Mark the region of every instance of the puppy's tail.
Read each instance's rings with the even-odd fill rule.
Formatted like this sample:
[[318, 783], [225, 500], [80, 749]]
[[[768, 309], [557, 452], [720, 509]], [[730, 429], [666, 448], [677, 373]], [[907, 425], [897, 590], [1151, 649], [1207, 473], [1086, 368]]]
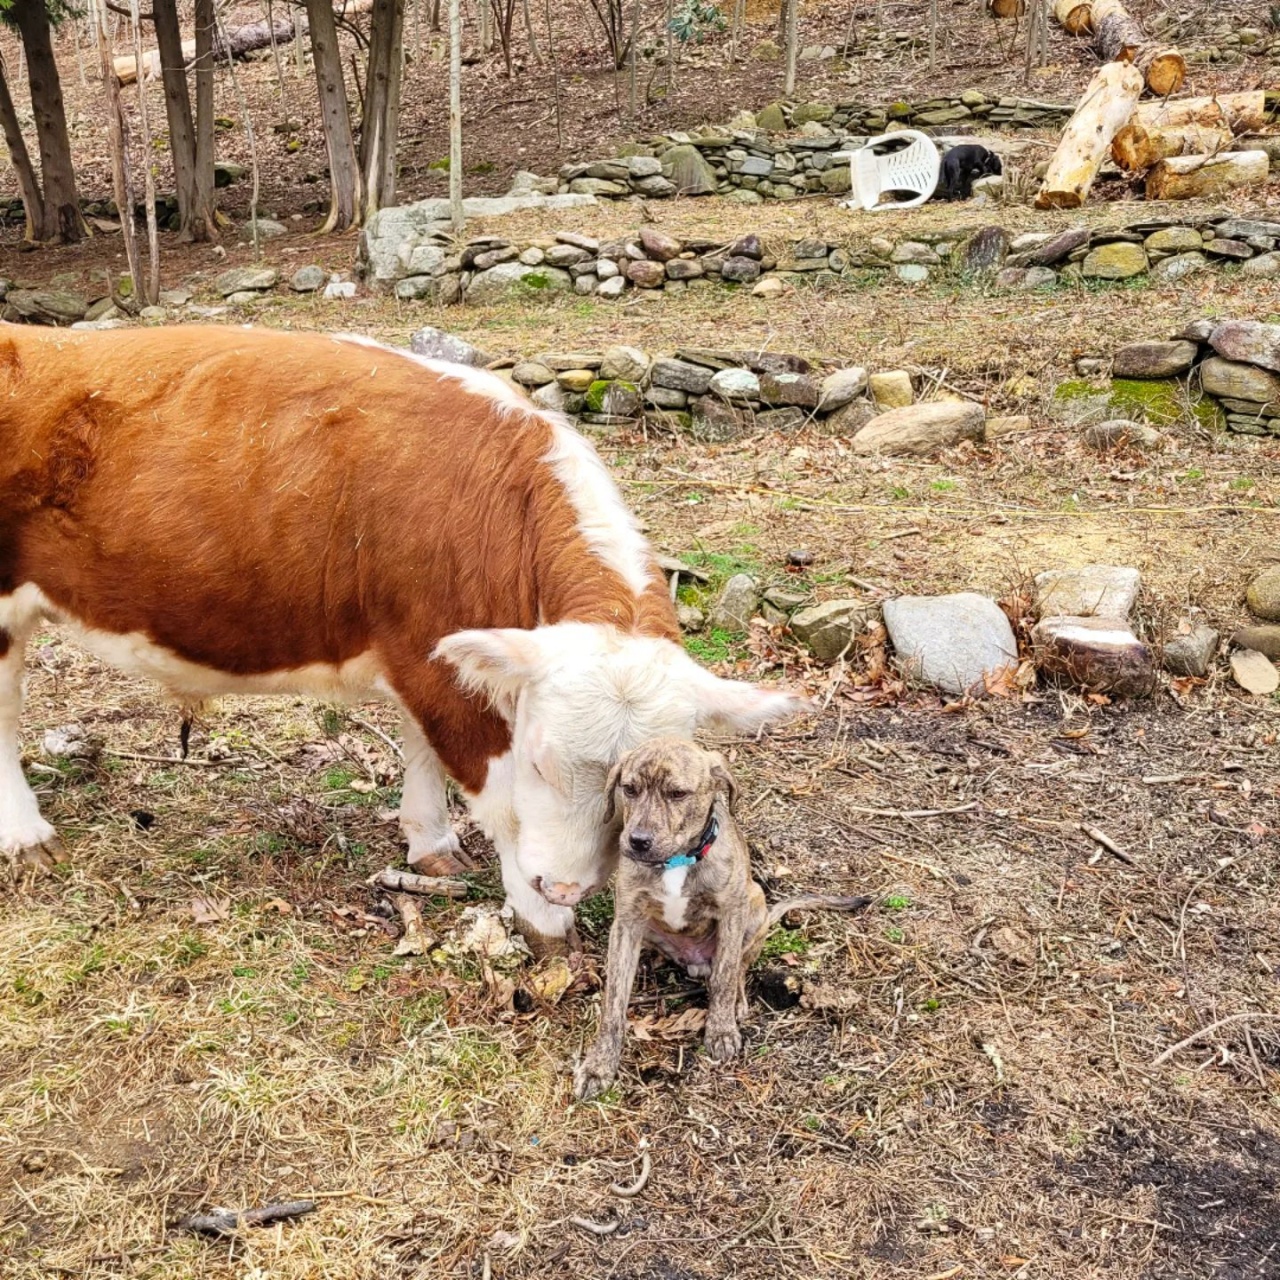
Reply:
[[855, 912], [863, 909], [872, 903], [873, 898], [866, 896], [853, 897], [832, 895], [810, 894], [796, 896], [775, 904], [770, 910], [767, 919], [767, 924], [770, 929], [790, 912], [800, 910], [821, 910]]

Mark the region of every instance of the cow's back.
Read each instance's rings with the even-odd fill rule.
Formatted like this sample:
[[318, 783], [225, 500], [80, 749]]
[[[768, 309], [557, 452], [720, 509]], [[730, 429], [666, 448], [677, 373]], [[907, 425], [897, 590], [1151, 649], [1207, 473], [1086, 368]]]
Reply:
[[[521, 580], [522, 522], [533, 471], [549, 446], [551, 427], [537, 414], [501, 397], [502, 383], [467, 389], [468, 370], [449, 377], [384, 348], [322, 336], [197, 327], [72, 334], [5, 327], [0, 330], [0, 530], [0, 582], [34, 582], [55, 607], [89, 627], [114, 633], [141, 633], [193, 661], [228, 671], [248, 672], [349, 660], [368, 649], [382, 618], [428, 649], [434, 638], [477, 622], [475, 603], [485, 594], [503, 596], [513, 625], [535, 625], [538, 607]], [[425, 593], [433, 599], [430, 614], [411, 607]]]

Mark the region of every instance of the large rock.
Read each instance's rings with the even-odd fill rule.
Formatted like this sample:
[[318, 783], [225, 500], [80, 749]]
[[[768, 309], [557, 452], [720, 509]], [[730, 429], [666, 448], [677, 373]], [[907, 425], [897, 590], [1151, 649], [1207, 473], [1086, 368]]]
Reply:
[[5, 295], [5, 309], [11, 309], [16, 318], [32, 323], [59, 326], [72, 324], [83, 320], [89, 309], [89, 301], [73, 291], [62, 289], [34, 290], [9, 289]]
[[853, 437], [878, 415], [875, 407], [869, 400], [855, 400], [828, 416], [816, 419], [813, 425], [820, 434], [830, 437]]
[[685, 144], [672, 147], [662, 155], [662, 173], [676, 188], [680, 194], [692, 196], [715, 195], [718, 185], [715, 172], [699, 150], [691, 145]]
[[896, 245], [890, 256], [891, 263], [932, 266], [940, 265], [941, 259], [937, 253], [930, 245], [915, 241], [904, 241]]
[[1246, 598], [1247, 605], [1255, 617], [1270, 622], [1280, 621], [1280, 564], [1268, 566], [1258, 573], [1248, 587]]
[[600, 367], [600, 377], [607, 380], [619, 379], [637, 384], [642, 384], [649, 372], [651, 362], [646, 353], [635, 347], [615, 344], [604, 351]]
[[1280, 659], [1280, 625], [1270, 624], [1257, 624], [1240, 628], [1232, 637], [1232, 644], [1239, 647], [1258, 651], [1274, 661]]
[[761, 384], [757, 375], [747, 369], [729, 368], [715, 373], [710, 380], [710, 391], [726, 400], [739, 402], [759, 399], [761, 392]]
[[1145, 246], [1149, 253], [1173, 254], [1201, 250], [1204, 242], [1200, 233], [1193, 228], [1184, 226], [1173, 226], [1159, 229], [1146, 237]]
[[1230, 659], [1232, 675], [1236, 682], [1249, 693], [1260, 696], [1270, 695], [1280, 688], [1280, 670], [1264, 655], [1256, 650], [1242, 649], [1232, 653]]
[[966, 439], [981, 439], [983, 432], [985, 415], [981, 406], [965, 402], [940, 402], [915, 405], [890, 411], [876, 417], [853, 438], [852, 449], [855, 454], [882, 454], [892, 456], [926, 456]]
[[573, 280], [567, 271], [547, 266], [531, 267], [516, 261], [500, 264], [473, 277], [466, 291], [467, 301], [475, 303], [497, 302], [512, 295], [527, 298], [572, 290]]
[[1124, 280], [1146, 272], [1149, 264], [1145, 250], [1142, 245], [1123, 241], [1118, 241], [1098, 246], [1091, 250], [1084, 260], [1080, 271], [1084, 278], [1111, 280]]
[[1026, 259], [1028, 265], [1052, 267], [1067, 259], [1074, 251], [1088, 243], [1092, 231], [1085, 226], [1070, 229], [1052, 237], [1040, 246], [1030, 251]]
[[965, 244], [963, 261], [965, 270], [975, 274], [992, 274], [1002, 266], [1010, 250], [1010, 235], [1003, 227], [994, 225], [982, 228]]
[[235, 293], [247, 291], [264, 291], [274, 288], [279, 280], [279, 273], [274, 267], [263, 267], [246, 266], [231, 268], [223, 272], [214, 280], [214, 287], [220, 296], [227, 297]]
[[[426, 326], [417, 330], [410, 338], [410, 348], [413, 353], [425, 357], [481, 368], [489, 363], [490, 357], [471, 343], [437, 328]], [[542, 381], [552, 380], [550, 375]]]
[[259, 217], [241, 225], [238, 231], [238, 239], [245, 243], [252, 243], [256, 237], [259, 241], [278, 238], [286, 235], [288, 230], [286, 226], [275, 220], [263, 217]]
[[631, 192], [627, 182], [586, 176], [582, 176], [572, 180], [569, 185], [570, 193], [593, 198], [613, 199], [627, 195]]
[[[1158, 447], [1164, 440], [1163, 435], [1155, 428], [1126, 419], [1109, 419], [1102, 422], [1087, 425], [1083, 432], [1084, 441], [1092, 447], [1101, 450], [1126, 447], [1142, 449]], [[990, 439], [990, 423], [988, 423], [988, 436]]]
[[644, 225], [640, 231], [640, 241], [647, 255], [653, 260], [665, 263], [677, 258], [683, 250], [683, 245], [679, 240], [649, 225]]
[[696, 395], [704, 395], [709, 391], [713, 371], [703, 366], [676, 359], [660, 358], [654, 362], [651, 372], [651, 381], [654, 386], [677, 390]]
[[871, 374], [868, 381], [870, 395], [876, 405], [883, 409], [897, 409], [911, 405], [915, 399], [910, 374], [903, 370], [892, 370]]
[[632, 260], [627, 263], [625, 270], [627, 278], [639, 288], [654, 289], [661, 288], [666, 278], [665, 266], [661, 263], [648, 260]]
[[690, 431], [694, 439], [704, 443], [725, 443], [740, 438], [744, 428], [744, 422], [741, 412], [720, 398], [712, 395], [705, 395], [691, 402]]
[[296, 270], [290, 280], [290, 288], [296, 293], [311, 293], [321, 290], [327, 281], [328, 277], [324, 269], [316, 265], [306, 265]]
[[768, 105], [756, 114], [756, 124], [759, 129], [769, 132], [784, 132], [788, 126], [782, 107], [779, 103], [775, 102]]
[[1151, 651], [1136, 638], [1126, 623], [1111, 618], [1056, 616], [1042, 619], [1033, 630], [1032, 638], [1037, 666], [1046, 675], [1083, 691], [1134, 697], [1150, 695], [1156, 685], [1155, 670]]
[[1267, 252], [1244, 263], [1242, 267], [1242, 275], [1254, 278], [1263, 278], [1270, 279], [1280, 276], [1280, 252]]
[[1261, 405], [1273, 405], [1280, 412], [1280, 375], [1250, 364], [1237, 362], [1214, 356], [1203, 362], [1200, 368], [1201, 386], [1206, 393], [1221, 398], [1245, 401]]
[[832, 413], [843, 408], [865, 392], [868, 385], [867, 371], [861, 367], [854, 366], [836, 371], [824, 378], [821, 384], [818, 405], [819, 412]]
[[1219, 642], [1219, 632], [1206, 624], [1192, 626], [1170, 638], [1165, 644], [1162, 657], [1164, 668], [1174, 675], [1201, 678], [1206, 676]]
[[1214, 349], [1224, 358], [1256, 365], [1269, 370], [1280, 372], [1280, 325], [1248, 320], [1225, 321], [1215, 328], [1209, 340]]
[[759, 397], [763, 403], [773, 406], [790, 406], [807, 410], [817, 409], [821, 389], [816, 379], [807, 374], [791, 372], [766, 372], [759, 379]]
[[1092, 564], [1076, 568], [1042, 572], [1035, 577], [1037, 615], [1042, 618], [1061, 615], [1129, 620], [1141, 586], [1141, 572], [1133, 568]]
[[708, 623], [712, 628], [738, 632], [747, 630], [751, 619], [760, 606], [760, 590], [756, 580], [749, 575], [740, 573], [730, 577], [708, 616]]
[[904, 674], [957, 696], [985, 692], [988, 684], [1018, 664], [1017, 644], [1007, 617], [994, 601], [977, 593], [968, 592], [936, 597], [902, 597], [885, 601], [883, 609], [884, 622]]
[[1157, 261], [1152, 268], [1152, 275], [1164, 282], [1171, 282], [1180, 280], [1208, 269], [1208, 259], [1203, 253], [1191, 251], [1170, 256]]
[[1138, 342], [1121, 347], [1115, 353], [1113, 363], [1113, 377], [1131, 379], [1155, 379], [1176, 377], [1190, 369], [1198, 353], [1197, 345], [1189, 341], [1175, 340], [1166, 342]]
[[733, 283], [749, 283], [758, 279], [761, 273], [761, 263], [756, 259], [742, 255], [731, 255], [723, 260], [721, 264], [721, 276], [723, 280]]
[[815, 658], [824, 662], [833, 662], [848, 649], [855, 636], [868, 628], [879, 619], [880, 611], [877, 606], [854, 600], [834, 600], [799, 610], [790, 618], [790, 629], [797, 640], [806, 645]]

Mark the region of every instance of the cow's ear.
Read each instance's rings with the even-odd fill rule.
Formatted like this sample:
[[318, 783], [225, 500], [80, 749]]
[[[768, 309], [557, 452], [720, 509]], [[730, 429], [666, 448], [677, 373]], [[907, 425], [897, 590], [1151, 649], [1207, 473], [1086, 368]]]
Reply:
[[694, 696], [698, 727], [706, 730], [747, 734], [814, 709], [813, 704], [803, 695], [787, 690], [773, 690], [747, 683], [722, 679], [696, 667]]
[[458, 681], [467, 691], [483, 694], [502, 715], [513, 720], [519, 693], [537, 673], [542, 654], [534, 634], [527, 630], [510, 628], [461, 631], [441, 639], [432, 655], [433, 659], [445, 660], [456, 668]]

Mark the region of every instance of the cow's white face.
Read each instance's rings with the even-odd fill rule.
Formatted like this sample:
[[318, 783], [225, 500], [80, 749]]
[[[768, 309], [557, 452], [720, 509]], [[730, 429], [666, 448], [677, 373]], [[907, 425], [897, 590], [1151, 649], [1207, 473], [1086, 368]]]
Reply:
[[502, 629], [460, 632], [441, 641], [434, 655], [453, 663], [464, 686], [486, 695], [512, 725], [512, 803], [517, 834], [516, 860], [521, 876], [549, 902], [568, 907], [605, 884], [616, 863], [616, 826], [606, 822], [606, 778], [620, 756], [654, 736], [692, 736], [696, 728], [746, 733], [794, 715], [807, 705], [802, 698], [712, 676], [670, 640], [624, 634], [603, 624], [561, 623], [532, 630]]

